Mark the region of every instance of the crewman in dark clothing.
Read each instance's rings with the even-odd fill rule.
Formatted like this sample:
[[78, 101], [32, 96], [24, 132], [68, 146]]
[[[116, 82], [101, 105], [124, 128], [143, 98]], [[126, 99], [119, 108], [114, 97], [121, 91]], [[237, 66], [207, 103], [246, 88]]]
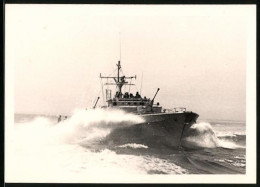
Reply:
[[136, 94], [135, 98], [140, 98], [141, 96], [140, 97], [139, 92], [136, 92]]
[[61, 115], [59, 115], [58, 122], [58, 124], [61, 120]]
[[121, 78], [121, 82], [125, 82], [125, 76], [124, 76], [122, 77]]
[[119, 96], [119, 92], [117, 91], [115, 96], [116, 96], [117, 99]]
[[129, 98], [129, 96], [128, 92], [125, 92], [124, 97], [125, 98]]

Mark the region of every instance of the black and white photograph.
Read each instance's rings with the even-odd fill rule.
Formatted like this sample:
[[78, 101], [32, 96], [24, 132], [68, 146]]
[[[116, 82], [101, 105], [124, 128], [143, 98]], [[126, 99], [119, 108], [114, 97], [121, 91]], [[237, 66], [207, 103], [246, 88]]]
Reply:
[[65, 4], [5, 4], [5, 182], [10, 183], [235, 183], [256, 183], [256, 5], [147, 5]]

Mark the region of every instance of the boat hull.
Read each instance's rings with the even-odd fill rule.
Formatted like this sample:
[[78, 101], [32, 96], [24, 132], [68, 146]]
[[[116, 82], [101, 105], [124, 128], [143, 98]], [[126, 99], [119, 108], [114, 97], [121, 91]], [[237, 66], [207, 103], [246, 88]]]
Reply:
[[185, 112], [181, 113], [160, 113], [154, 114], [138, 115], [143, 118], [145, 122], [140, 124], [137, 124], [125, 127], [121, 127], [113, 130], [110, 134], [106, 139], [107, 143], [115, 145], [120, 145], [130, 143], [144, 144], [150, 147], [167, 146], [173, 147], [177, 147], [181, 146], [181, 142], [183, 138], [187, 136], [188, 129], [195, 123], [199, 115], [195, 113], [191, 112]]

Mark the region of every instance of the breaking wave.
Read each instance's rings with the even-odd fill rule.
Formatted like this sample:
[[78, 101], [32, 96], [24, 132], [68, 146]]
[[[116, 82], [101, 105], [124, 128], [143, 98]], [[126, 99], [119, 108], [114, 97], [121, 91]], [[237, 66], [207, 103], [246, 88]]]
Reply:
[[[239, 136], [235, 134], [227, 135], [217, 136], [214, 131], [212, 127], [209, 123], [203, 122], [199, 123], [193, 124], [189, 130], [187, 137], [184, 139], [184, 143], [186, 147], [194, 148], [198, 147], [199, 148], [213, 148], [220, 147], [230, 149], [245, 148], [245, 146], [241, 145], [240, 145], [235, 141], [234, 137], [235, 137]], [[244, 137], [245, 139], [245, 135], [240, 135]]]
[[69, 118], [58, 123], [55, 123], [47, 118], [41, 117], [35, 117], [32, 121], [25, 123], [20, 123], [17, 126], [16, 137], [24, 141], [29, 140], [25, 143], [30, 143], [37, 141], [38, 144], [40, 140], [45, 143], [72, 143], [70, 144], [76, 143], [99, 140], [107, 135], [115, 128], [121, 126], [129, 126], [135, 124], [141, 123], [145, 120], [137, 116], [130, 114], [126, 114], [122, 111], [116, 110], [109, 111], [100, 109], [96, 109], [94, 110], [79, 110], [75, 111], [73, 115]]
[[[13, 139], [7, 143], [9, 148], [6, 154], [8, 159], [6, 163], [6, 181], [19, 182], [85, 182], [93, 179], [97, 180], [97, 176], [105, 177], [112, 173], [119, 173], [124, 175], [133, 174], [161, 174], [165, 173], [170, 174], [176, 174], [187, 173], [187, 171], [179, 166], [166, 160], [157, 158], [152, 156], [145, 156], [118, 154], [106, 148], [94, 150], [94, 151], [83, 145], [87, 143], [91, 144], [97, 140], [101, 139], [108, 135], [113, 129], [119, 126], [130, 126], [134, 124], [143, 123], [143, 119], [134, 115], [126, 114], [122, 111], [110, 111], [99, 109], [95, 110], [78, 110], [69, 118], [58, 123], [45, 117], [38, 117], [26, 122], [22, 121], [15, 125], [14, 131], [11, 135]], [[139, 144], [128, 144], [120, 146], [123, 148], [132, 148], [134, 149], [143, 148], [147, 149], [147, 146]]]
[[63, 138], [66, 133], [66, 141], [69, 142], [88, 141], [99, 140], [103, 138], [109, 134], [114, 128], [125, 126], [129, 126], [140, 123], [145, 121], [141, 118], [131, 114], [127, 114], [122, 111], [118, 110], [110, 110], [96, 109], [94, 110], [79, 110], [74, 113], [70, 119], [61, 122], [55, 127], [59, 130], [63, 130], [62, 134]]
[[[186, 174], [206, 171], [209, 173], [232, 173], [233, 171], [227, 169], [226, 167], [222, 168], [222, 162], [243, 168], [245, 167], [245, 158], [239, 154], [235, 154], [235, 158], [228, 157], [222, 158], [216, 158], [217, 166], [215, 161], [209, 162], [200, 157], [187, 156], [187, 160], [183, 152], [174, 150], [164, 142], [160, 142], [161, 147], [151, 146], [158, 140], [142, 137], [147, 141], [126, 141], [126, 143], [119, 142], [104, 144], [102, 140], [107, 140], [106, 137], [122, 134], [112, 133], [114, 129], [123, 126], [126, 133], [134, 125], [143, 124], [144, 120], [140, 117], [117, 110], [112, 110], [96, 109], [94, 110], [78, 110], [69, 118], [58, 123], [56, 117], [37, 117], [25, 118], [21, 116], [21, 120], [15, 123], [14, 127], [8, 134], [6, 154], [6, 181], [15, 182], [74, 182], [79, 183], [83, 182], [112, 181], [118, 181], [118, 173], [129, 180], [129, 175], [150, 174]], [[209, 148], [222, 147], [227, 149], [217, 149], [217, 151], [231, 151], [229, 149], [234, 149], [243, 147], [239, 142], [244, 139], [244, 135], [238, 134], [216, 134], [209, 123], [199, 123], [193, 125], [184, 140], [189, 147], [193, 148], [204, 147]], [[192, 171], [190, 167], [200, 168]]]

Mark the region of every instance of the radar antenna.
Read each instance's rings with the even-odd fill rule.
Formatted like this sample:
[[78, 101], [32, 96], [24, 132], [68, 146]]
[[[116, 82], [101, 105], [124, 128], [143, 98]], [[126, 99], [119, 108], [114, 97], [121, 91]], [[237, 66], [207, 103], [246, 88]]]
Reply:
[[[110, 78], [114, 80], [116, 82], [114, 83], [105, 83], [105, 85], [116, 85], [118, 93], [119, 94], [123, 93], [122, 92], [122, 87], [125, 85], [130, 85], [128, 86], [134, 85], [136, 84], [132, 84], [132, 79], [135, 78], [136, 80], [136, 75], [134, 76], [127, 77], [123, 75], [124, 76], [120, 76], [121, 64], [121, 34], [119, 31], [119, 60], [117, 64], [116, 63], [117, 69], [117, 76], [102, 76], [100, 72], [100, 76], [101, 80], [103, 78], [109, 79]], [[127, 82], [126, 79], [131, 79], [130, 83]]]

